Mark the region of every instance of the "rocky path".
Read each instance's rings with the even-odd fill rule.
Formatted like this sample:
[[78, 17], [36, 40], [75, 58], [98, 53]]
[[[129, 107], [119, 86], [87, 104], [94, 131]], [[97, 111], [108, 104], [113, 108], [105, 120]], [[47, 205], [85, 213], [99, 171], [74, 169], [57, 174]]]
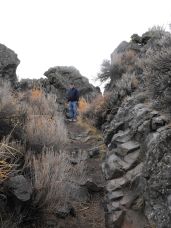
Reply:
[[[105, 226], [104, 199], [104, 193], [105, 181], [102, 172], [101, 168], [102, 158], [104, 155], [105, 150], [105, 146], [101, 137], [99, 133], [95, 129], [91, 128], [88, 124], [76, 123], [70, 122], [72, 123], [67, 123], [69, 135], [69, 141], [64, 150], [68, 153], [70, 163], [70, 167], [69, 171], [70, 181], [68, 181], [68, 188], [71, 189], [69, 198], [70, 200], [70, 206], [66, 205], [60, 210], [60, 214], [63, 209], [63, 215], [58, 220], [58, 228], [104, 228]], [[71, 207], [73, 211], [68, 208]], [[69, 216], [68, 214], [69, 210], [70, 210]]]

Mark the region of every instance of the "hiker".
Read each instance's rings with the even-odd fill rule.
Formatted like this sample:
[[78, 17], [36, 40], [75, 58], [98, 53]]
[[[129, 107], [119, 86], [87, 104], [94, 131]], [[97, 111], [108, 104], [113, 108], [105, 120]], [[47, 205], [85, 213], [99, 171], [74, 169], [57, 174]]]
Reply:
[[67, 97], [69, 104], [69, 117], [70, 117], [69, 121], [74, 121], [74, 122], [76, 121], [77, 111], [77, 104], [79, 100], [79, 93], [77, 89], [75, 87], [74, 83], [72, 83], [71, 82], [70, 87], [67, 93]]

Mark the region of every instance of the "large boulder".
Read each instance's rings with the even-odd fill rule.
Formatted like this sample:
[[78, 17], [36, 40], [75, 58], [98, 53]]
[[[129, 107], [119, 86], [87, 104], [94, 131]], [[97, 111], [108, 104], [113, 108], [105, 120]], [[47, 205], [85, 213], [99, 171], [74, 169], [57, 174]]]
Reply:
[[88, 79], [80, 74], [80, 73], [75, 67], [69, 66], [59, 66], [51, 68], [49, 70], [44, 73], [44, 74], [48, 79], [49, 84], [59, 91], [62, 96], [65, 96], [66, 92], [66, 91], [69, 87], [70, 83], [74, 83], [75, 85], [78, 89], [80, 93], [80, 96], [83, 96], [86, 100], [90, 100], [96, 96], [100, 93], [100, 91], [99, 87], [95, 87], [91, 84], [90, 84]]
[[16, 69], [20, 62], [18, 58], [16, 53], [10, 49], [8, 48], [4, 45], [0, 44], [0, 78], [10, 81], [13, 86], [17, 81], [16, 70]]

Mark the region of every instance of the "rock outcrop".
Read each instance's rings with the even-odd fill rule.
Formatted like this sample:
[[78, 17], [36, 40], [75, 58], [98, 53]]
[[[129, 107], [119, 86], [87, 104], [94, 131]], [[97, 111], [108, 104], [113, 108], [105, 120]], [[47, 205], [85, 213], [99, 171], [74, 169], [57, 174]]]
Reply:
[[69, 87], [70, 83], [74, 83], [77, 88], [79, 89], [80, 95], [86, 98], [86, 100], [90, 100], [96, 96], [100, 91], [100, 89], [99, 87], [95, 87], [89, 83], [89, 81], [86, 77], [82, 76], [78, 70], [74, 67], [67, 67], [60, 66], [52, 68], [51, 68], [43, 74], [48, 78], [49, 83], [55, 87], [61, 94], [65, 93], [66, 91]]
[[[166, 228], [170, 228], [171, 220], [170, 172], [171, 162], [170, 156], [171, 142], [170, 114], [168, 111], [170, 99], [168, 96], [167, 107], [162, 105], [164, 98], [159, 95], [170, 88], [170, 65], [168, 60], [170, 55], [171, 41], [171, 35], [161, 30], [156, 29], [143, 34], [141, 38], [135, 33], [131, 42], [122, 42], [116, 50], [111, 54], [111, 63], [114, 66], [121, 64], [124, 71], [120, 75], [120, 79], [116, 74], [111, 75], [110, 81], [106, 87], [105, 93], [111, 92], [106, 105], [106, 109], [102, 111], [99, 118], [103, 119], [103, 124], [100, 126], [104, 136], [104, 140], [109, 150], [102, 165], [103, 172], [107, 181], [106, 192], [106, 227], [113, 228], [142, 228], [147, 227]], [[155, 83], [158, 88], [157, 92], [153, 91], [151, 85]], [[153, 81], [149, 77], [154, 70]], [[156, 54], [158, 62], [154, 59]], [[99, 123], [96, 119], [94, 123]], [[166, 57], [165, 50], [168, 54]], [[163, 66], [157, 65], [159, 63]]]
[[[104, 130], [105, 139], [110, 150], [104, 163], [103, 164], [103, 171], [108, 181], [107, 188], [107, 215], [108, 227], [124, 227], [123, 224], [126, 223], [130, 224], [130, 227], [136, 227], [137, 221], [137, 215], [141, 215], [142, 220], [137, 227], [142, 228], [150, 222], [151, 225], [155, 221], [158, 227], [169, 227], [170, 222], [171, 222], [169, 214], [169, 205], [166, 200], [169, 200], [169, 187], [170, 180], [168, 174], [170, 169], [165, 163], [166, 159], [169, 164], [169, 158], [168, 158], [170, 149], [169, 144], [170, 131], [168, 126], [164, 126], [170, 121], [164, 116], [150, 108], [140, 103], [132, 105], [132, 101], [136, 102], [136, 95], [123, 104], [122, 104], [115, 117], [111, 122]], [[165, 204], [163, 201], [164, 197], [166, 199]], [[135, 216], [131, 217], [130, 218], [130, 213]], [[145, 214], [142, 213], [143, 209]]]
[[0, 44], [0, 78], [10, 81], [13, 86], [17, 81], [16, 71], [17, 67], [18, 66], [20, 62], [16, 54], [12, 50], [8, 48], [4, 45]]
[[66, 92], [68, 89], [71, 82], [75, 84], [75, 85], [78, 89], [80, 94], [80, 97], [83, 97], [85, 100], [90, 101], [96, 97], [97, 95], [101, 93], [100, 88], [96, 87], [89, 83], [89, 80], [85, 77], [81, 75], [79, 71], [76, 68], [72, 67], [62, 66], [58, 66], [56, 67], [50, 68], [49, 70], [44, 73], [44, 75], [48, 78], [43, 78], [36, 80], [37, 79], [30, 80], [32, 79], [23, 79], [17, 86], [17, 90], [20, 91], [25, 91], [29, 89], [36, 88], [40, 88], [44, 90], [46, 94], [50, 93], [53, 94], [57, 97], [57, 101], [60, 106], [66, 102]]

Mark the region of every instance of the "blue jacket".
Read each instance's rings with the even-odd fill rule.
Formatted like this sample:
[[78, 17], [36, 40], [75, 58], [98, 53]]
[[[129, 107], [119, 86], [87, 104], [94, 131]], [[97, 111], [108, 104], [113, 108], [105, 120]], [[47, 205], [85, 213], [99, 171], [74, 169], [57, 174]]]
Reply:
[[79, 99], [79, 93], [77, 89], [75, 88], [71, 88], [73, 89], [69, 89], [67, 93], [67, 97], [68, 101], [78, 101]]

